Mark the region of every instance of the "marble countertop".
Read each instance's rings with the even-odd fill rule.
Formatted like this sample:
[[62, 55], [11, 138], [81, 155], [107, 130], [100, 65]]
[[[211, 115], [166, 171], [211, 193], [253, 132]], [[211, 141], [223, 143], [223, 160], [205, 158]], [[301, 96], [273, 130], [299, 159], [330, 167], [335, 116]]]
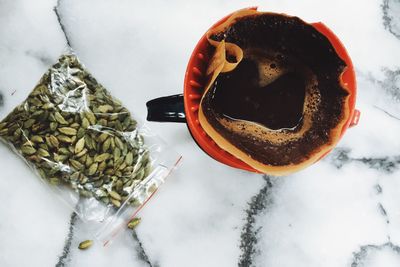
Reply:
[[299, 173], [284, 177], [268, 177], [230, 168], [211, 159], [196, 146], [184, 124], [147, 123], [183, 156], [183, 163], [156, 195], [140, 213], [142, 222], [134, 232], [126, 230], [104, 249], [99, 243], [86, 251], [77, 250], [77, 245], [88, 237], [84, 223], [42, 186], [31, 170], [4, 145], [0, 145], [0, 266], [151, 266], [169, 267], [224, 266], [320, 267], [400, 266], [400, 4], [400, 0], [314, 1], [309, 0], [293, 1], [172, 1], [40, 0], [0, 0], [0, 120], [24, 99], [50, 65], [65, 51], [68, 42], [94, 76], [143, 121], [146, 116], [145, 102], [157, 97], [181, 92], [187, 61], [197, 41], [213, 22], [233, 11], [244, 7], [258, 5], [260, 10], [280, 12], [298, 16], [309, 22], [322, 21], [336, 33], [346, 46], [355, 66], [358, 83], [357, 107], [362, 113], [359, 125], [349, 130], [334, 151], [320, 162]]

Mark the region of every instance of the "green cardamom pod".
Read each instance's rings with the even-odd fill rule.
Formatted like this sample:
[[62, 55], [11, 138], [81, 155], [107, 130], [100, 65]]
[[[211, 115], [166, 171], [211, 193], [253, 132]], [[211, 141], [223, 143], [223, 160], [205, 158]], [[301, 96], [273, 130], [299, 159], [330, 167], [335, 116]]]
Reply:
[[121, 202], [115, 199], [111, 198], [110, 200], [113, 205], [118, 208], [121, 206]]
[[34, 135], [36, 136], [32, 136], [30, 139], [32, 142], [37, 143], [43, 143], [44, 141], [42, 137], [40, 136]]
[[75, 154], [77, 154], [81, 152], [84, 148], [85, 144], [85, 139], [84, 137], [80, 139], [79, 139], [76, 144], [75, 147], [75, 151], [74, 149]]
[[28, 128], [32, 127], [32, 126], [36, 121], [34, 119], [30, 119], [26, 121], [25, 121], [23, 125], [24, 128]]
[[31, 146], [22, 146], [21, 149], [22, 153], [28, 155], [32, 155], [36, 153], [36, 149]]
[[129, 152], [125, 157], [125, 163], [128, 165], [132, 165], [133, 161], [133, 156], [132, 152]]
[[110, 105], [103, 105], [98, 107], [99, 112], [104, 113], [110, 112], [113, 111], [113, 107]]
[[86, 117], [90, 123], [91, 125], [95, 125], [97, 121], [95, 115], [91, 112], [86, 112]]
[[83, 250], [87, 249], [93, 245], [93, 241], [91, 240], [86, 240], [82, 242], [81, 242], [78, 247], [79, 249]]
[[58, 123], [54, 122], [51, 122], [50, 125], [50, 130], [54, 132], [58, 127]]
[[82, 162], [86, 162], [86, 157], [85, 157], [88, 151], [85, 147], [82, 151], [77, 154], [76, 155], [77, 158], [80, 158], [84, 161]]
[[97, 170], [98, 166], [98, 163], [94, 163], [89, 167], [88, 171], [88, 175], [90, 176], [95, 174]]
[[111, 139], [113, 138], [107, 138], [104, 142], [102, 146], [102, 150], [103, 152], [107, 152], [110, 147], [111, 143]]
[[71, 163], [72, 167], [74, 167], [76, 170], [80, 170], [84, 167], [83, 166], [80, 162], [76, 160], [70, 159], [69, 162]]
[[87, 118], [83, 118], [82, 121], [82, 127], [85, 129], [89, 128], [90, 124], [89, 120]]
[[49, 141], [53, 147], [57, 148], [59, 147], [59, 143], [58, 139], [53, 135], [50, 135], [49, 137]]
[[105, 161], [104, 161], [100, 163], [98, 167], [98, 171], [101, 172], [103, 172], [107, 166]]
[[49, 152], [41, 148], [40, 147], [37, 151], [38, 155], [42, 157], [48, 157], [50, 156]]
[[112, 198], [120, 201], [121, 200], [121, 196], [116, 192], [114, 191], [110, 191], [109, 194]]
[[62, 128], [58, 128], [59, 132], [69, 136], [75, 136], [77, 134], [77, 130], [73, 128], [69, 127], [60, 127]]
[[120, 138], [116, 137], [114, 137], [114, 140], [117, 147], [122, 150], [124, 149], [124, 145]]
[[66, 143], [71, 143], [73, 142], [71, 138], [67, 136], [63, 135], [58, 135], [57, 138], [59, 141]]
[[104, 154], [97, 155], [94, 159], [95, 162], [102, 162], [106, 160], [110, 157], [110, 154], [108, 153], [102, 153]]
[[4, 123], [0, 123], [0, 130], [2, 130], [7, 126], [7, 122], [2, 122]]
[[106, 133], [102, 133], [98, 138], [98, 140], [101, 144], [102, 143], [110, 136]]
[[68, 123], [64, 118], [59, 112], [55, 112], [54, 116], [56, 121], [61, 124], [63, 125], [67, 125]]
[[128, 224], [128, 228], [130, 229], [132, 229], [136, 228], [137, 225], [140, 224], [141, 220], [141, 218], [136, 218], [132, 219]]

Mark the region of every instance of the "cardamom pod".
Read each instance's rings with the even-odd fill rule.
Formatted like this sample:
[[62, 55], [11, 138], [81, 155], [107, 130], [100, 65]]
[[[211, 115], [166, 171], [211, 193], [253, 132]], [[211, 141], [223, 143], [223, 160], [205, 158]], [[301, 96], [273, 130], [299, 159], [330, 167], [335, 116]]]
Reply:
[[59, 112], [55, 112], [54, 116], [56, 121], [61, 124], [63, 125], [67, 125], [68, 123], [64, 118]]
[[72, 167], [73, 167], [77, 170], [79, 170], [83, 169], [83, 166], [79, 161], [71, 159], [68, 161], [71, 163]]
[[76, 136], [77, 132], [77, 130], [73, 128], [69, 127], [60, 127], [62, 128], [58, 128], [59, 132], [69, 136]]
[[133, 219], [129, 222], [127, 226], [128, 226], [129, 229], [133, 229], [136, 228], [137, 225], [140, 224], [141, 220], [141, 218], [135, 218]]
[[5, 129], [0, 130], [0, 136], [4, 136], [8, 134], [9, 129], [5, 128]]
[[104, 161], [100, 163], [98, 167], [98, 171], [101, 172], [103, 172], [107, 166], [105, 161]]
[[57, 138], [59, 141], [67, 143], [72, 143], [73, 141], [71, 138], [65, 135], [58, 135]]
[[99, 112], [104, 113], [110, 112], [113, 111], [114, 108], [110, 105], [103, 105], [98, 107]]
[[90, 123], [91, 125], [95, 125], [97, 121], [95, 115], [91, 112], [86, 112], [86, 117]]
[[110, 200], [113, 205], [118, 208], [121, 206], [121, 202], [113, 198], [110, 199]]
[[54, 132], [57, 128], [58, 127], [58, 123], [54, 122], [51, 122], [50, 125], [50, 130]]
[[36, 121], [33, 119], [28, 119], [28, 120], [24, 122], [23, 127], [26, 128], [31, 128], [32, 126]]
[[57, 138], [53, 135], [50, 135], [49, 137], [49, 141], [54, 148], [58, 148], [59, 146], [59, 142]]
[[90, 166], [88, 170], [88, 175], [90, 176], [95, 174], [97, 170], [98, 166], [98, 163], [94, 163], [91, 165]]
[[120, 158], [121, 154], [121, 150], [118, 148], [114, 148], [113, 153], [113, 157], [115, 162], [116, 161]]
[[83, 118], [82, 121], [82, 127], [85, 129], [89, 128], [90, 124], [89, 120], [87, 118]]
[[28, 155], [32, 155], [36, 153], [36, 149], [31, 146], [22, 146], [21, 149], [22, 153]]
[[81, 152], [84, 148], [85, 144], [85, 139], [84, 137], [80, 139], [79, 139], [76, 144], [75, 147], [75, 151], [74, 149], [75, 154], [77, 154]]
[[95, 162], [102, 162], [106, 160], [110, 157], [110, 154], [108, 153], [102, 153], [104, 154], [97, 155], [94, 159]]
[[116, 192], [114, 191], [110, 191], [109, 194], [112, 198], [117, 200], [121, 200], [121, 196]]
[[54, 104], [52, 103], [46, 103], [41, 107], [46, 110], [54, 108]]
[[106, 133], [102, 133], [98, 138], [98, 140], [101, 144], [102, 143], [110, 136]]
[[60, 184], [60, 180], [57, 178], [50, 178], [49, 181], [51, 185], [59, 185]]
[[79, 249], [83, 250], [87, 249], [93, 245], [93, 241], [91, 240], [86, 240], [82, 242], [81, 242], [78, 247]]
[[124, 145], [120, 138], [116, 137], [114, 137], [114, 140], [117, 147], [122, 150], [124, 149]]
[[50, 156], [49, 152], [41, 148], [40, 147], [37, 151], [38, 155], [42, 157], [48, 157]]
[[89, 154], [86, 159], [86, 163], [85, 164], [88, 169], [93, 163], [93, 159]]
[[78, 130], [77, 134], [77, 138], [79, 139], [83, 137], [84, 137], [84, 136], [86, 132], [86, 130], [82, 127], [81, 126]]
[[113, 138], [107, 138], [103, 143], [102, 147], [102, 151], [105, 152], [107, 152], [110, 147], [111, 143], [111, 139]]
[[125, 163], [128, 165], [132, 165], [133, 161], [133, 156], [132, 152], [129, 152], [125, 157]]
[[86, 154], [88, 151], [85, 147], [82, 151], [77, 154], [76, 155], [77, 158], [82, 158], [83, 161], [86, 162], [86, 160], [85, 156], [87, 156]]
[[44, 141], [42, 137], [37, 135], [33, 136], [30, 138], [30, 142], [31, 141], [35, 143], [43, 143]]
[[0, 123], [0, 130], [2, 130], [7, 126], [7, 122], [2, 122], [4, 123]]

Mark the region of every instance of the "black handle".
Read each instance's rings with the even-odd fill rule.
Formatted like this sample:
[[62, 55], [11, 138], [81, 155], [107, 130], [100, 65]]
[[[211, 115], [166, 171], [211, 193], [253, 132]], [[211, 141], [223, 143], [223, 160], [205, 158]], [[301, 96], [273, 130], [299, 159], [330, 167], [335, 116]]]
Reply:
[[184, 101], [183, 94], [174, 95], [165, 97], [158, 98], [148, 101], [146, 104], [148, 112], [147, 117], [147, 121], [168, 122], [186, 122], [186, 118], [184, 108]]

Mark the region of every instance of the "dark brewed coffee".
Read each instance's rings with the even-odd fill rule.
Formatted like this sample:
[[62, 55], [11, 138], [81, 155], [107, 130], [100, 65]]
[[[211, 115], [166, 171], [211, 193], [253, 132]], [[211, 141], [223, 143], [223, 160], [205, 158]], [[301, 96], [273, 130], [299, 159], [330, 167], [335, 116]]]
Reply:
[[[211, 108], [216, 112], [230, 119], [237, 120], [243, 120], [258, 123], [275, 130], [280, 129], [288, 129], [296, 127], [302, 119], [305, 94], [305, 85], [306, 79], [302, 74], [292, 71], [283, 74], [268, 84], [260, 84], [260, 75], [257, 62], [250, 59], [244, 58], [236, 69], [228, 73], [221, 74], [215, 82], [211, 90], [212, 98], [210, 102]], [[276, 66], [271, 63], [269, 68], [276, 68]]]
[[272, 13], [260, 13], [238, 18], [221, 32], [213, 33], [210, 38], [217, 42], [222, 40], [236, 45], [242, 49], [243, 57], [235, 69], [218, 75], [203, 96], [201, 103], [200, 120], [204, 129], [221, 147], [261, 170], [268, 170], [269, 166], [275, 167], [299, 165], [321, 154], [324, 146], [331, 146], [338, 137], [338, 129], [346, 117], [346, 102], [349, 92], [342, 86], [340, 77], [346, 66], [344, 62], [336, 53], [329, 41], [313, 27], [298, 18]]

